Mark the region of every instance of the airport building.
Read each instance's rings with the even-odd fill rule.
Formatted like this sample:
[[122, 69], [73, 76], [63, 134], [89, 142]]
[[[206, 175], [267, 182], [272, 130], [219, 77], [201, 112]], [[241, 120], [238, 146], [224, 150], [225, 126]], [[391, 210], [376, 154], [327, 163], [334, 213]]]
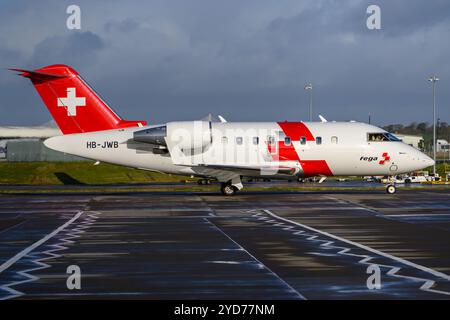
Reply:
[[409, 135], [401, 134], [396, 133], [395, 135], [399, 138], [405, 143], [419, 150], [423, 151], [424, 149], [424, 140], [422, 136]]
[[61, 131], [55, 127], [42, 126], [38, 127], [0, 127], [0, 160], [5, 161], [80, 161], [85, 159], [78, 157], [48, 149], [43, 143], [44, 140], [50, 137], [61, 135]]
[[437, 139], [436, 142], [436, 151], [439, 152], [449, 152], [450, 148], [450, 145], [448, 141], [443, 139]]

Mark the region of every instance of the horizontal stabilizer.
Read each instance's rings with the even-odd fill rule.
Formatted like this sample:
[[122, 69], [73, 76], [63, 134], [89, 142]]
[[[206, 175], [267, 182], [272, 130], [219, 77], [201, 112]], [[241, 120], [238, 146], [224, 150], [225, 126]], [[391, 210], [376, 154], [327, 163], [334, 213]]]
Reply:
[[27, 78], [41, 80], [48, 80], [67, 77], [66, 75], [56, 74], [46, 73], [28, 70], [15, 68], [11, 68], [8, 70], [19, 72], [19, 76], [20, 75]]

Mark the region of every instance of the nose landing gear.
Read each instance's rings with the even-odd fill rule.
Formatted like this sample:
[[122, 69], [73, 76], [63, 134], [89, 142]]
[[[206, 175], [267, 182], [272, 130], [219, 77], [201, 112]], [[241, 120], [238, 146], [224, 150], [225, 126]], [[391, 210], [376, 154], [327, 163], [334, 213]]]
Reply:
[[390, 184], [386, 186], [386, 193], [391, 194], [397, 193], [396, 192], [396, 186], [394, 184]]

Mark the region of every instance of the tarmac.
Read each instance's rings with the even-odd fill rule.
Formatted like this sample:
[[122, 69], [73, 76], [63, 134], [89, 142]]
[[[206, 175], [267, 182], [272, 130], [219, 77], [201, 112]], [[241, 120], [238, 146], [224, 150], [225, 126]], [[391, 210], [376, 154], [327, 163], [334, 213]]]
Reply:
[[[391, 196], [380, 190], [360, 191], [336, 190], [332, 191], [262, 192], [243, 192], [229, 198], [214, 192], [186, 192], [179, 188], [172, 192], [157, 191], [105, 193], [67, 193], [60, 187], [58, 193], [0, 194], [0, 299], [265, 299], [450, 299], [450, 191], [429, 189], [401, 190]], [[76, 266], [80, 272], [80, 289], [69, 289], [67, 283], [71, 281], [70, 266]]]

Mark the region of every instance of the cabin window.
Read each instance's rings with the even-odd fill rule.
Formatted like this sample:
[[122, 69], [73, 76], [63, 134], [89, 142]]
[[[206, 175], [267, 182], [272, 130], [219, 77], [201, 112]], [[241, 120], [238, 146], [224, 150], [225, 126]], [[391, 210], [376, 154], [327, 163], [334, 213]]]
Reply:
[[285, 146], [290, 146], [291, 144], [291, 138], [288, 136], [287, 135], [284, 139], [284, 142]]
[[317, 145], [321, 145], [322, 143], [322, 137], [318, 136], [317, 138], [316, 136], [316, 143]]
[[332, 136], [331, 139], [331, 143], [333, 144], [337, 144], [338, 142], [338, 137], [336, 136]]
[[300, 143], [301, 145], [305, 145], [306, 143], [306, 137], [303, 137], [303, 135], [300, 139]]
[[253, 143], [254, 145], [258, 145], [259, 143], [259, 137], [253, 137]]
[[274, 145], [275, 143], [275, 137], [273, 136], [268, 136], [268, 142], [270, 145]]
[[228, 142], [228, 138], [225, 136], [222, 137], [222, 142], [223, 144], [227, 144]]
[[236, 137], [236, 144], [238, 145], [242, 145], [243, 143], [243, 138], [241, 137]]

